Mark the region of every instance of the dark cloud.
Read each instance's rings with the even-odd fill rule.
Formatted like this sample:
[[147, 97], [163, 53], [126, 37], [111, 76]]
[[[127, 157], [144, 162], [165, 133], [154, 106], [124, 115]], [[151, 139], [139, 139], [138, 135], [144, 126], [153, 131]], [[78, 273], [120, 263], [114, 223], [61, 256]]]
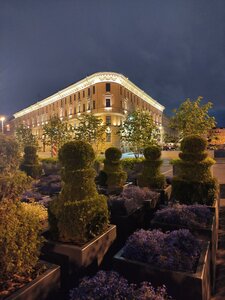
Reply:
[[113, 71], [122, 73], [165, 106], [168, 114], [187, 97], [194, 99], [200, 95], [214, 103], [214, 113], [218, 121], [219, 126], [225, 126], [225, 105], [224, 101], [225, 87], [225, 0], [140, 0], [48, 0], [44, 1], [28, 0], [0, 0], [0, 113], [9, 115], [41, 99], [86, 76], [99, 71]]

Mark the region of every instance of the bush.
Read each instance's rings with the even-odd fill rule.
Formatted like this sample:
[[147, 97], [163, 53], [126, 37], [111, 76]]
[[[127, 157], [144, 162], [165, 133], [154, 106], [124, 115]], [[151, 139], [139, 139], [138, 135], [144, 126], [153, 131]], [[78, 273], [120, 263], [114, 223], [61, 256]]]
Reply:
[[19, 146], [17, 142], [11, 137], [5, 136], [7, 135], [0, 134], [0, 173], [4, 173], [10, 172], [14, 170], [18, 167], [19, 161]]
[[1, 202], [0, 211], [0, 267], [1, 271], [0, 275], [0, 279], [6, 279], [15, 274], [20, 275], [29, 275], [33, 270], [38, 261], [39, 251], [42, 241], [41, 232], [43, 228], [43, 223], [47, 216], [45, 209], [37, 205], [26, 204], [18, 202], [14, 203], [9, 200]]
[[159, 147], [157, 146], [148, 146], [144, 151], [145, 161], [144, 159], [143, 166], [143, 170], [142, 174], [138, 177], [138, 184], [142, 187], [147, 187], [155, 189], [160, 189], [164, 188], [166, 181], [165, 182], [165, 177], [164, 175], [160, 173], [160, 167], [162, 163], [162, 160], [160, 159], [161, 151]]
[[124, 248], [122, 256], [128, 259], [140, 261], [157, 267], [171, 270], [180, 271], [191, 272], [195, 271], [196, 266], [201, 252], [201, 243], [191, 234], [189, 230], [185, 229], [182, 229], [173, 231], [164, 233], [159, 230], [155, 230], [149, 231], [141, 230], [137, 231], [130, 236], [127, 241]]
[[143, 299], [156, 300], [167, 300], [171, 299], [167, 294], [165, 286], [159, 287], [155, 290], [149, 282], [143, 282], [138, 285], [134, 284], [129, 284], [128, 281], [117, 273], [112, 271], [104, 272], [106, 271], [99, 271], [93, 278], [87, 277], [83, 278], [78, 288], [74, 288], [74, 289], [70, 291], [70, 300], [83, 300], [94, 299], [103, 300], [128, 299], [139, 300]]
[[95, 157], [94, 151], [90, 144], [87, 143], [82, 141], [72, 141], [67, 143], [66, 143], [60, 148], [59, 153], [59, 160], [64, 167], [69, 170], [71, 169], [75, 169], [77, 170], [91, 167], [93, 164]]
[[152, 200], [154, 203], [157, 202], [159, 197], [159, 193], [158, 193], [151, 191], [147, 188], [142, 188], [135, 186], [131, 186], [125, 187], [120, 195], [116, 196], [110, 196], [108, 200], [108, 205], [112, 215], [127, 215], [131, 213], [139, 208], [143, 205], [144, 200]]
[[49, 206], [49, 217], [50, 229], [54, 237], [64, 242], [73, 242], [77, 244], [81, 244], [86, 242], [97, 235], [103, 232], [107, 228], [108, 222], [108, 212], [106, 198], [98, 195], [94, 180], [95, 176], [95, 172], [92, 167], [94, 159], [94, 152], [91, 146], [84, 142], [75, 141], [77, 142], [70, 142], [63, 145], [59, 152], [59, 159], [62, 165], [62, 179], [64, 183], [59, 197], [51, 202]]
[[210, 168], [216, 162], [212, 159], [207, 157], [206, 148], [207, 143], [206, 139], [196, 135], [191, 135], [185, 138], [184, 138], [181, 144], [181, 148], [183, 152], [179, 154], [181, 159], [174, 162], [174, 165], [177, 166], [178, 174], [173, 178], [172, 185], [172, 195], [175, 199], [181, 203], [188, 204], [192, 204], [197, 203], [211, 205], [217, 195], [218, 187], [216, 180], [212, 176]]
[[201, 205], [175, 205], [177, 206], [169, 207], [156, 211], [153, 221], [158, 222], [178, 225], [200, 227], [198, 228], [207, 227], [212, 221], [212, 214], [210, 210], [207, 206]]
[[122, 155], [121, 151], [117, 148], [111, 147], [112, 148], [108, 148], [105, 152], [105, 156], [106, 158], [104, 161], [104, 166], [103, 171], [107, 176], [106, 185], [107, 183], [108, 188], [111, 192], [116, 190], [122, 188], [125, 183], [127, 178], [127, 174], [123, 171], [120, 159]]
[[124, 170], [134, 170], [136, 166], [142, 163], [144, 159], [142, 158], [123, 158], [121, 161], [122, 166]]
[[61, 167], [59, 162], [57, 158], [45, 158], [47, 159], [43, 159], [41, 160], [42, 166], [42, 168], [44, 172], [44, 174], [48, 176], [49, 175], [58, 175], [60, 173]]
[[31, 187], [31, 183], [32, 181], [31, 177], [27, 176], [24, 172], [20, 171], [16, 171], [13, 173], [9, 173], [5, 175], [0, 175], [0, 201], [4, 199], [4, 198], [8, 198], [12, 200], [17, 200], [22, 194], [26, 190]]
[[37, 153], [37, 148], [34, 146], [26, 146], [24, 149], [24, 156], [23, 161], [20, 166], [20, 169], [26, 173], [27, 175], [33, 177], [31, 178], [36, 178], [40, 177], [42, 170], [42, 168], [38, 161], [38, 157], [36, 153]]

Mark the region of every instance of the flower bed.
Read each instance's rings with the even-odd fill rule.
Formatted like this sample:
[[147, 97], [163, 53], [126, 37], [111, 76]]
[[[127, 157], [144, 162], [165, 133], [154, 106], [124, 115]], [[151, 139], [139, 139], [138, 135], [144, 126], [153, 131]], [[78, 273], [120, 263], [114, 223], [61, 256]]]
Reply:
[[95, 276], [91, 278], [87, 277], [82, 280], [78, 288], [74, 288], [74, 289], [70, 291], [70, 300], [78, 300], [97, 299], [101, 300], [128, 299], [132, 299], [136, 300], [140, 299], [159, 300], [167, 300], [171, 299], [167, 294], [165, 286], [159, 287], [155, 290], [149, 282], [143, 282], [139, 285], [133, 284], [129, 284], [126, 279], [115, 272], [109, 272], [99, 271]]
[[128, 240], [124, 248], [114, 256], [114, 268], [130, 280], [138, 281], [149, 280], [155, 285], [159, 285], [166, 284], [169, 294], [178, 300], [188, 300], [192, 299], [199, 300], [210, 300], [210, 269], [209, 264], [210, 260], [209, 249], [209, 242], [199, 241], [186, 229], [164, 233], [158, 230], [148, 231], [141, 230], [134, 233]]
[[194, 236], [198, 238], [203, 240], [210, 241], [211, 271], [211, 275], [212, 291], [215, 287], [216, 267], [216, 255], [218, 236], [218, 231], [216, 227], [216, 221], [215, 210], [206, 206], [200, 205], [189, 205], [191, 206], [183, 205], [179, 205], [170, 207], [160, 210], [155, 213], [155, 216], [151, 222], [151, 228], [159, 228], [165, 231], [178, 229], [185, 228], [190, 230]]

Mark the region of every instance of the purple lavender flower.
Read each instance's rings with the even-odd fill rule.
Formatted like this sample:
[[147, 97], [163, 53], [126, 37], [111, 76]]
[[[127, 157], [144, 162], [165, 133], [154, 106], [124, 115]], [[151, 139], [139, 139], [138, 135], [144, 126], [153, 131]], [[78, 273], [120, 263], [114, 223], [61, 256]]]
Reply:
[[70, 291], [70, 300], [126, 300], [147, 300], [145, 299], [154, 300], [168, 300], [172, 298], [167, 295], [165, 286], [159, 287], [155, 290], [149, 282], [144, 282], [139, 285], [133, 284], [129, 284], [128, 281], [117, 273], [112, 271], [108, 272], [103, 271], [99, 271], [93, 278], [87, 277], [83, 278], [78, 288], [74, 288], [74, 289]]
[[181, 229], [175, 231], [164, 233], [159, 230], [155, 230], [149, 231], [141, 230], [137, 231], [129, 237], [127, 241], [123, 250], [122, 256], [128, 259], [135, 260], [147, 263], [158, 267], [172, 270], [181, 271], [193, 272], [200, 255], [201, 249], [201, 245], [199, 241], [191, 234], [189, 230], [185, 229]]

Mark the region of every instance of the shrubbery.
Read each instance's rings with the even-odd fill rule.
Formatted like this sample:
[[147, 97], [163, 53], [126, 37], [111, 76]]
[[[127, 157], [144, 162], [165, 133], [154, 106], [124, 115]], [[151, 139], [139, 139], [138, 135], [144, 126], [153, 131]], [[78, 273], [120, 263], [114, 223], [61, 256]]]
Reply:
[[43, 228], [43, 223], [47, 217], [47, 213], [42, 206], [10, 201], [11, 200], [5, 200], [1, 202], [0, 209], [0, 270], [1, 268], [0, 277], [2, 279], [10, 278], [13, 274], [22, 275], [29, 275], [37, 263], [39, 255], [39, 251], [42, 241], [41, 232]]
[[190, 204], [196, 203], [203, 204], [212, 205], [217, 193], [218, 188], [217, 185], [216, 180], [212, 177], [210, 169], [215, 162], [212, 158], [207, 157], [206, 148], [207, 143], [206, 139], [196, 135], [192, 135], [183, 139], [181, 143], [181, 149], [182, 151], [179, 155], [181, 159], [174, 161], [175, 166], [177, 166], [178, 170], [177, 176], [173, 178], [172, 185], [172, 191], [173, 197], [181, 203]]
[[143, 282], [139, 285], [133, 284], [129, 284], [126, 279], [115, 272], [111, 272], [99, 271], [93, 278], [87, 277], [83, 278], [78, 288], [74, 288], [74, 289], [70, 291], [70, 300], [90, 300], [94, 299], [103, 300], [119, 300], [126, 299], [139, 300], [143, 299], [154, 300], [167, 300], [171, 299], [167, 294], [165, 286], [159, 287], [155, 290], [149, 282]]
[[23, 160], [20, 166], [20, 169], [26, 173], [27, 175], [33, 177], [31, 178], [36, 178], [40, 177], [42, 169], [42, 168], [38, 161], [37, 150], [38, 149], [34, 146], [26, 146], [24, 149], [24, 155]]
[[19, 146], [17, 142], [11, 137], [9, 137], [5, 135], [0, 134], [0, 173], [3, 173], [4, 171], [4, 174], [15, 170], [18, 166], [19, 162]]
[[95, 175], [94, 169], [92, 168], [94, 159], [94, 152], [91, 146], [87, 143], [80, 141], [70, 142], [63, 145], [59, 152], [59, 157], [62, 167], [62, 173], [63, 187], [59, 197], [51, 202], [49, 208], [49, 221], [52, 234], [61, 241], [66, 242], [73, 242], [79, 244], [84, 243], [102, 232], [107, 228], [108, 222], [108, 212], [106, 198], [98, 195], [94, 181]]
[[162, 161], [160, 158], [161, 154], [161, 150], [159, 146], [152, 145], [144, 149], [144, 153], [145, 159], [143, 162], [143, 171], [141, 175], [139, 176], [138, 181], [138, 185], [142, 187], [147, 187], [155, 189], [160, 189], [164, 188], [165, 184], [165, 176], [160, 173], [160, 166], [162, 165]]
[[121, 158], [122, 154], [120, 150], [114, 147], [110, 147], [112, 148], [108, 148], [105, 152], [105, 156], [103, 173], [107, 174], [106, 175], [106, 184], [108, 188], [108, 189], [112, 191], [117, 189], [122, 188], [125, 183], [127, 178], [127, 174], [123, 170], [121, 163]]

